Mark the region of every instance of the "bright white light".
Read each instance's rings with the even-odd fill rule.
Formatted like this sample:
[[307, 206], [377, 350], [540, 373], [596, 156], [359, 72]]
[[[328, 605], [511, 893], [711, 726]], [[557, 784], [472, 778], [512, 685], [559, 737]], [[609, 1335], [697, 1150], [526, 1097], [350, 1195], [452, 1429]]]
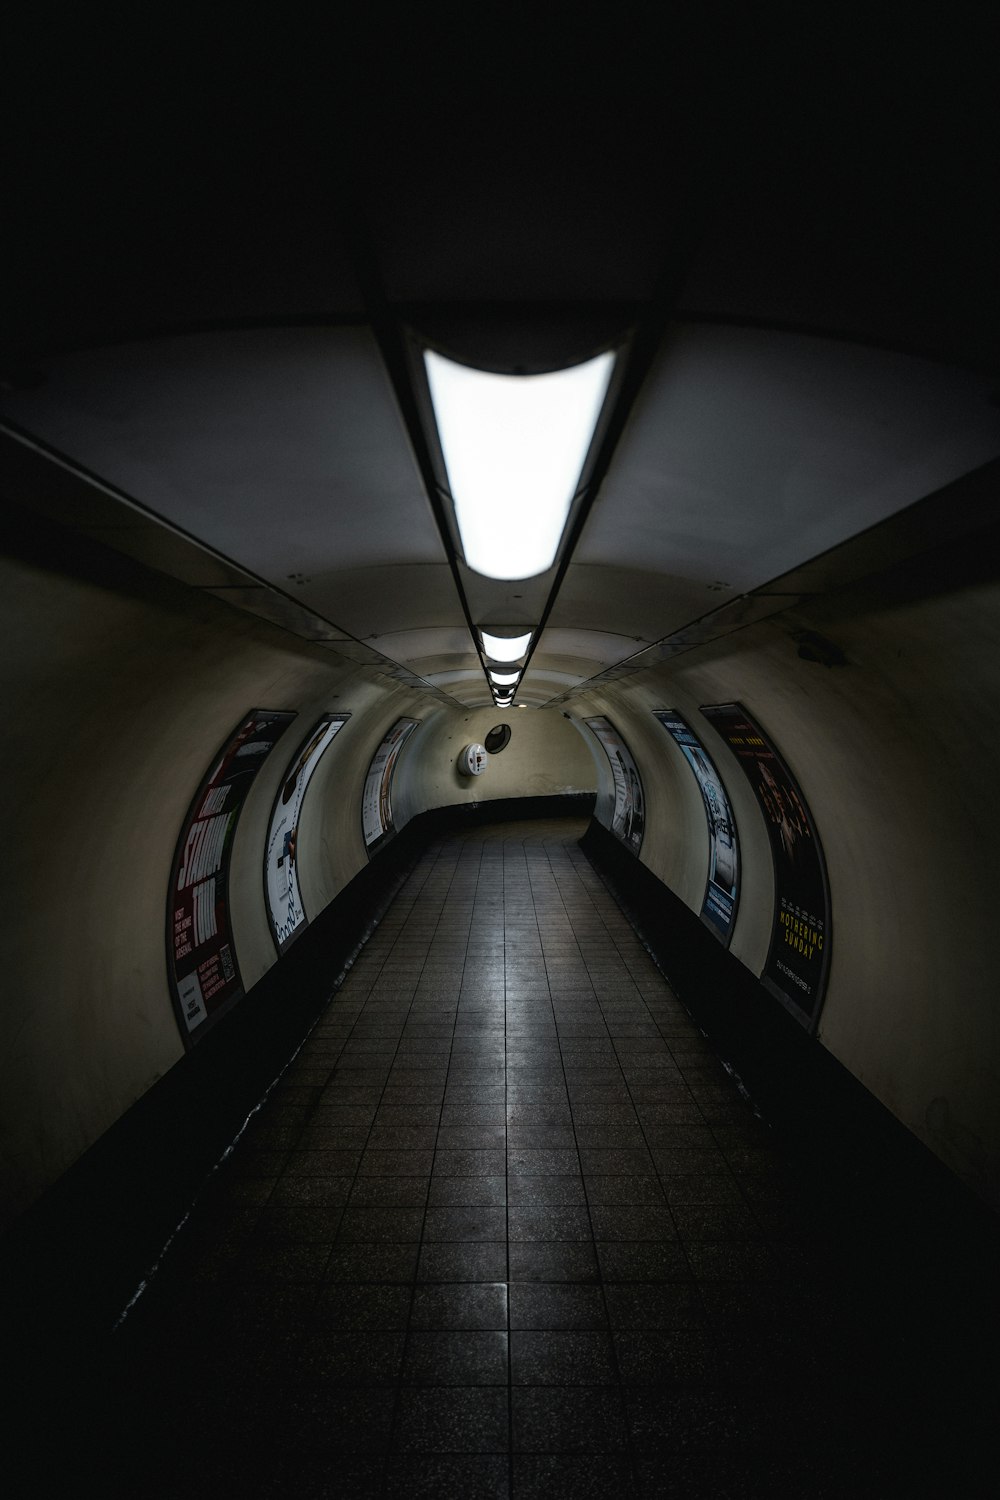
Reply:
[[471, 369], [425, 349], [425, 364], [464, 555], [469, 567], [488, 577], [507, 580], [529, 578], [547, 570], [554, 561], [610, 378], [614, 357], [610, 351], [569, 369], [536, 376], [504, 376]]
[[521, 673], [505, 674], [500, 674], [491, 670], [489, 674], [491, 681], [501, 687], [506, 687], [516, 683]]
[[531, 632], [514, 638], [501, 638], [482, 630], [481, 639], [486, 655], [497, 662], [510, 662], [518, 660], [525, 652], [531, 639]]

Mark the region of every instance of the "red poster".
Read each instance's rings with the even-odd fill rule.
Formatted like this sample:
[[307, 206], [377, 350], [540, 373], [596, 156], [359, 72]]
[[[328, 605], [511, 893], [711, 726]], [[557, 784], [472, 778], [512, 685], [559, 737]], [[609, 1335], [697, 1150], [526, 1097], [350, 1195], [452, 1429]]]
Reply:
[[247, 795], [258, 772], [295, 713], [257, 710], [248, 714], [225, 745], [189, 810], [174, 858], [168, 902], [168, 967], [172, 994], [182, 1034], [188, 1045], [243, 994], [232, 936], [228, 897], [229, 864], [236, 826]]

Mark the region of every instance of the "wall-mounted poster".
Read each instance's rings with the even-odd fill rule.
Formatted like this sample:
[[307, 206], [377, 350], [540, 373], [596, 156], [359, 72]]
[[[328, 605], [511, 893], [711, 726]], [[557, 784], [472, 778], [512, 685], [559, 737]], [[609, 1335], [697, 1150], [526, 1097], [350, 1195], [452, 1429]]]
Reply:
[[391, 727], [378, 749], [369, 767], [363, 792], [362, 813], [363, 834], [366, 847], [369, 851], [390, 837], [394, 831], [391, 797], [392, 781], [397, 761], [407, 739], [420, 721], [402, 718]]
[[700, 788], [707, 817], [710, 845], [708, 878], [701, 911], [702, 920], [728, 945], [735, 921], [738, 899], [739, 875], [739, 847], [735, 819], [721, 777], [707, 752], [683, 717], [674, 710], [654, 711], [654, 716], [674, 739], [692, 770]]
[[595, 717], [584, 721], [599, 740], [607, 755], [613, 776], [615, 799], [611, 830], [633, 853], [638, 854], [644, 834], [644, 796], [641, 781], [634, 761], [628, 748], [610, 721], [604, 717]]
[[324, 753], [349, 716], [345, 714], [329, 714], [323, 716], [291, 762], [279, 789], [271, 815], [265, 851], [264, 880], [266, 902], [273, 939], [280, 954], [308, 924], [298, 882], [296, 851], [301, 806], [311, 777]]
[[772, 848], [775, 883], [775, 911], [770, 946], [761, 979], [763, 985], [810, 1029], [816, 1026], [830, 962], [831, 924], [829, 889], [821, 845], [804, 798], [790, 770], [762, 730], [739, 703], [702, 707], [702, 711], [733, 751], [750, 782], [765, 819]]
[[189, 1045], [243, 994], [232, 937], [228, 897], [229, 865], [237, 821], [254, 779], [295, 713], [254, 710], [236, 728], [204, 781], [188, 813], [173, 861], [168, 909], [167, 945], [169, 981], [182, 1035]]

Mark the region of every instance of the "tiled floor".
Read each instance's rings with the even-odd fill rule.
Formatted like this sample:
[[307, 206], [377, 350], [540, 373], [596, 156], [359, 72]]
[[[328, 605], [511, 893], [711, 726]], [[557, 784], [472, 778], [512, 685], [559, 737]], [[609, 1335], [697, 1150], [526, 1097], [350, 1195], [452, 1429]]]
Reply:
[[576, 843], [582, 823], [505, 824], [435, 845], [415, 869], [309, 1039], [206, 1192], [116, 1338], [109, 1444], [121, 1489], [138, 1496], [453, 1497], [688, 1497], [914, 1495], [923, 1465], [918, 1420], [910, 1421], [911, 1357], [856, 1299], [799, 1178], [660, 975]]

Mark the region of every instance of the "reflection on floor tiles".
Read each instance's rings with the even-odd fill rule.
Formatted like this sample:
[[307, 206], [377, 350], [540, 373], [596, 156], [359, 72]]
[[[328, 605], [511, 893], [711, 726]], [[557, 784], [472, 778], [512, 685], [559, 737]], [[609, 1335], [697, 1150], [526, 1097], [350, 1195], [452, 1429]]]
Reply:
[[815, 1203], [663, 979], [578, 845], [581, 823], [502, 824], [428, 849], [314, 1029], [172, 1248], [162, 1271], [123, 1328], [113, 1395], [122, 1490], [137, 1495], [463, 1497], [814, 1497], [900, 1494], [899, 1452], [919, 1437], [886, 1431], [909, 1411], [907, 1358], [876, 1328], [815, 1222]]

